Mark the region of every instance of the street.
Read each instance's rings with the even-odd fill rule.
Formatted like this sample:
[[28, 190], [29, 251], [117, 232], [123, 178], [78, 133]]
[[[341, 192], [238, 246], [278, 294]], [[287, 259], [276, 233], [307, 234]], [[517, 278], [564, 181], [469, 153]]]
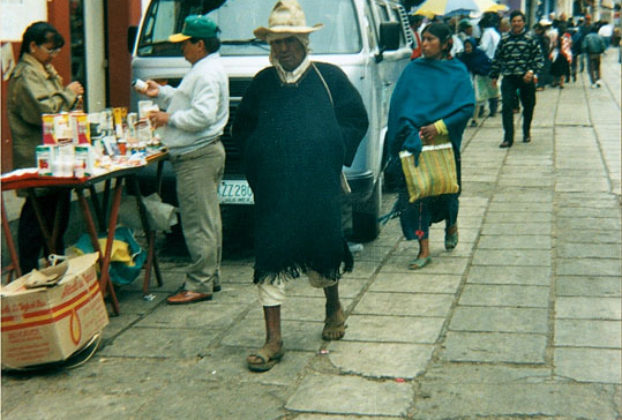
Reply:
[[[180, 306], [167, 305], [164, 298], [181, 288], [185, 260], [161, 254], [164, 287], [152, 287], [153, 301], [142, 299], [142, 277], [118, 291], [122, 315], [111, 318], [98, 353], [77, 368], [40, 373], [2, 373], [2, 419], [279, 419], [411, 418], [415, 419], [510, 418], [622, 419], [622, 286], [620, 71], [617, 49], [610, 49], [603, 58], [603, 88], [591, 89], [586, 72], [560, 90], [552, 87], [538, 93], [530, 144], [521, 143], [520, 114], [516, 115], [517, 140], [511, 149], [498, 149], [503, 134], [499, 115], [465, 131], [462, 156], [463, 188], [459, 218], [459, 244], [454, 251], [444, 251], [442, 223], [433, 226], [430, 235], [432, 263], [419, 271], [408, 270], [408, 262], [417, 256], [418, 243], [404, 241], [397, 218], [388, 222], [377, 239], [355, 255], [355, 269], [341, 281], [341, 297], [348, 316], [345, 339], [328, 343], [321, 339], [325, 301], [321, 290], [311, 288], [305, 278], [288, 283], [289, 296], [282, 310], [285, 357], [270, 372], [249, 373], [244, 357], [264, 343], [264, 320], [252, 282], [253, 260], [245, 250], [225, 256], [221, 289], [212, 301]], [[395, 200], [394, 192], [384, 196], [384, 210], [388, 212]]]

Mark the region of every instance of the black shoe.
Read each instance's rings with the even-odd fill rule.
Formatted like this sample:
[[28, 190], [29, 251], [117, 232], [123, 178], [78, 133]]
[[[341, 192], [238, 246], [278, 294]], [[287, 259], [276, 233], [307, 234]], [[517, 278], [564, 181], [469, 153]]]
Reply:
[[531, 137], [529, 136], [525, 136], [523, 139], [523, 143], [530, 143], [531, 141]]
[[215, 285], [213, 286], [213, 290], [214, 294], [216, 292], [220, 292], [222, 289], [220, 285]]
[[510, 148], [512, 145], [512, 143], [505, 141], [504, 141], [498, 146], [501, 148]]

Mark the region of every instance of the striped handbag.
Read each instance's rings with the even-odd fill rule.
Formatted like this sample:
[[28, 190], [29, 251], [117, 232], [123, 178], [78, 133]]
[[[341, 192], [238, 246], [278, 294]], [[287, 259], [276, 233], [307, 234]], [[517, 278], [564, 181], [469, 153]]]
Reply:
[[401, 151], [399, 155], [409, 195], [409, 200], [411, 203], [425, 197], [434, 196], [445, 194], [457, 193], [459, 189], [454, 155], [451, 143], [447, 142], [439, 145], [427, 145], [423, 147], [419, 157], [419, 165], [415, 166], [414, 156], [409, 151]]

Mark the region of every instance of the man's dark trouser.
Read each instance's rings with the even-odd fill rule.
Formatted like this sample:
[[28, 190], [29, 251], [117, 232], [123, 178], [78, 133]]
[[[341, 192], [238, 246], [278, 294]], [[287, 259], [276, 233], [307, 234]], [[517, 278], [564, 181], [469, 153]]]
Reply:
[[592, 84], [596, 83], [600, 78], [601, 54], [588, 54], [588, 69], [590, 80]]
[[518, 89], [520, 100], [523, 106], [523, 137], [530, 137], [530, 127], [533, 116], [533, 113], [536, 101], [535, 96], [535, 87], [534, 83], [526, 83], [522, 81], [522, 76], [512, 75], [510, 76], [504, 76], [502, 80], [501, 87], [502, 101], [503, 105], [502, 110], [502, 119], [504, 131], [504, 141], [513, 144], [514, 135], [513, 112], [514, 98]]

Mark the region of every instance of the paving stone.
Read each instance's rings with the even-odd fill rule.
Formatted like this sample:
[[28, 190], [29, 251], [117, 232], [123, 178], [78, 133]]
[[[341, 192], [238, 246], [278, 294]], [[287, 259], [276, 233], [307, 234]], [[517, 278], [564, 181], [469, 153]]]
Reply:
[[[324, 322], [281, 321], [281, 326], [284, 345], [286, 350], [316, 352], [324, 343], [321, 337]], [[239, 346], [254, 350], [262, 347], [265, 340], [265, 329], [264, 320], [258, 317], [251, 317], [247, 316], [231, 328], [221, 342], [225, 346]]]
[[217, 331], [213, 330], [187, 328], [183, 329], [141, 328], [135, 327], [115, 338], [113, 342], [100, 351], [101, 355], [107, 357], [129, 357], [140, 358], [144, 357], [165, 358], [193, 358], [204, 351], [217, 336]]
[[[453, 275], [462, 275], [465, 271], [469, 260], [466, 258], [455, 257], [447, 254], [442, 256], [437, 254], [431, 254], [432, 262], [423, 269], [428, 275], [440, 274]], [[412, 256], [405, 256], [395, 255], [389, 259], [380, 271], [380, 273], [391, 272], [408, 272], [417, 271], [409, 269], [409, 263], [416, 257]]]
[[292, 397], [286, 402], [285, 409], [302, 412], [313, 412], [335, 414], [401, 416], [405, 415], [412, 401], [414, 394], [412, 387], [406, 383], [397, 383], [393, 381], [386, 381], [378, 382], [358, 377], [311, 374], [305, 377]]
[[476, 249], [474, 253], [472, 264], [475, 265], [497, 265], [538, 266], [542, 266], [547, 267], [551, 265], [551, 254], [546, 250], [502, 250]]
[[571, 259], [559, 258], [557, 261], [556, 273], [561, 276], [567, 275], [588, 276], [622, 276], [620, 259], [591, 258]]
[[391, 343], [353, 342], [335, 341], [330, 343], [328, 356], [333, 364], [343, 372], [369, 377], [386, 378], [399, 378], [412, 379], [423, 372], [432, 355], [434, 345]]
[[[299, 321], [323, 322], [325, 318], [325, 304], [326, 300], [324, 297], [320, 298], [302, 297], [287, 297], [281, 308], [281, 320]], [[264, 319], [263, 308], [259, 305], [253, 305], [249, 311], [247, 317]], [[340, 299], [341, 303], [345, 310], [349, 310], [352, 303], [352, 299]]]
[[569, 348], [556, 348], [554, 351], [554, 374], [581, 382], [590, 382], [622, 384], [622, 366], [621, 353], [620, 349]]
[[509, 284], [549, 286], [551, 282], [551, 268], [543, 266], [539, 267], [525, 266], [512, 266], [499, 265], [495, 266], [472, 266], [467, 277], [467, 284]]
[[482, 234], [487, 235], [504, 235], [509, 238], [515, 235], [540, 235], [545, 234], [550, 235], [552, 227], [552, 224], [548, 222], [534, 223], [490, 223], [486, 221], [483, 226], [482, 230]]
[[581, 244], [575, 243], [563, 243], [558, 245], [557, 256], [564, 258], [611, 258], [613, 259], [622, 257], [622, 246], [614, 244], [593, 244], [585, 243]]
[[555, 311], [557, 319], [590, 319], [613, 320], [620, 320], [622, 312], [622, 302], [617, 298], [585, 297], [557, 297], [555, 305]]
[[[560, 218], [572, 218], [580, 215], [583, 217], [589, 217], [593, 220], [603, 218], [613, 218], [620, 217], [620, 208], [603, 208], [599, 207], [595, 208], [585, 206], [587, 207], [562, 207], [556, 210], [556, 215]], [[599, 225], [600, 220], [595, 220], [594, 222]]]
[[453, 331], [470, 331], [540, 333], [545, 334], [548, 329], [548, 311], [545, 309], [527, 308], [493, 307], [478, 307], [458, 306], [450, 322], [449, 329]]
[[527, 188], [505, 187], [501, 193], [497, 192], [493, 199], [493, 203], [509, 202], [516, 203], [551, 203], [553, 194], [551, 192], [537, 188]]
[[[339, 293], [340, 297], [350, 299], [354, 298], [360, 293], [362, 289], [366, 287], [369, 281], [369, 277], [362, 278], [358, 277], [354, 277], [351, 273], [347, 273], [339, 280]], [[322, 288], [315, 288], [311, 286], [306, 279], [297, 279], [286, 283], [286, 292], [288, 297], [313, 297], [324, 298], [324, 292]], [[257, 291], [255, 290], [253, 295], [257, 295]]]
[[411, 273], [401, 273], [381, 272], [369, 288], [370, 291], [381, 292], [425, 293], [443, 293], [454, 294], [457, 290], [462, 277], [455, 275], [445, 275], [439, 274], [432, 276], [421, 271], [411, 270]]
[[547, 339], [545, 335], [533, 334], [460, 332], [449, 331], [440, 354], [440, 360], [456, 362], [476, 362], [493, 363], [497, 362], [539, 364], [545, 363], [546, 343]]
[[[577, 230], [564, 228], [562, 229], [558, 229], [556, 233], [558, 242], [570, 242], [610, 244], [618, 244], [622, 243], [622, 239], [619, 231], [608, 229], [610, 230], [599, 230], [594, 228], [595, 226], [590, 229], [582, 229], [579, 235]], [[558, 219], [557, 224], [560, 226], [564, 226], [562, 222]]]
[[503, 384], [514, 383], [533, 384], [550, 382], [552, 372], [552, 368], [548, 366], [531, 366], [504, 364], [498, 363], [494, 364], [490, 363], [450, 363], [437, 361], [436, 363], [431, 363], [427, 369], [425, 375], [425, 382], [429, 384], [462, 384], [466, 386], [473, 384]]
[[467, 284], [463, 290], [459, 301], [459, 305], [466, 306], [498, 306], [548, 308], [549, 288], [540, 286], [504, 285], [481, 285]]
[[496, 249], [494, 250], [509, 249], [517, 250], [520, 249], [549, 251], [552, 247], [551, 236], [537, 235], [482, 235], [477, 245], [477, 249]]
[[393, 293], [378, 293], [368, 292], [355, 307], [352, 313], [359, 314], [392, 315], [415, 316], [446, 316], [453, 301], [453, 296], [449, 295], [419, 294]]
[[208, 302], [202, 302], [197, 304], [187, 305], [167, 305], [157, 308], [150, 316], [145, 318], [138, 322], [137, 326], [141, 327], [164, 328], [190, 328], [222, 330], [228, 327], [242, 314], [248, 309], [243, 305], [236, 305]]
[[432, 344], [436, 342], [440, 334], [445, 318], [443, 317], [426, 317], [363, 315], [350, 315], [347, 320], [347, 333], [343, 340], [351, 341], [386, 342], [409, 343], [427, 343]]
[[622, 297], [622, 284], [620, 278], [614, 276], [608, 277], [593, 277], [573, 276], [557, 277], [555, 284], [557, 296], [598, 297]]
[[416, 400], [412, 418], [417, 419], [440, 419], [475, 418], [506, 419], [529, 418], [567, 418], [614, 419], [619, 415], [607, 401], [613, 400], [615, 393], [612, 387], [591, 386], [591, 387], [565, 383], [561, 384], [531, 384], [517, 383], [464, 385], [459, 383], [423, 385], [421, 392], [427, 396]]
[[622, 348], [621, 326], [619, 321], [570, 320], [562, 319], [555, 320], [555, 332], [554, 345], [559, 346], [587, 347]]
[[[551, 203], [545, 202], [537, 202], [527, 201], [520, 204], [520, 208], [519, 206], [521, 212], [552, 212], [552, 207]], [[490, 203], [489, 212], [517, 212], [517, 204], [514, 202], [498, 201], [496, 200]]]

